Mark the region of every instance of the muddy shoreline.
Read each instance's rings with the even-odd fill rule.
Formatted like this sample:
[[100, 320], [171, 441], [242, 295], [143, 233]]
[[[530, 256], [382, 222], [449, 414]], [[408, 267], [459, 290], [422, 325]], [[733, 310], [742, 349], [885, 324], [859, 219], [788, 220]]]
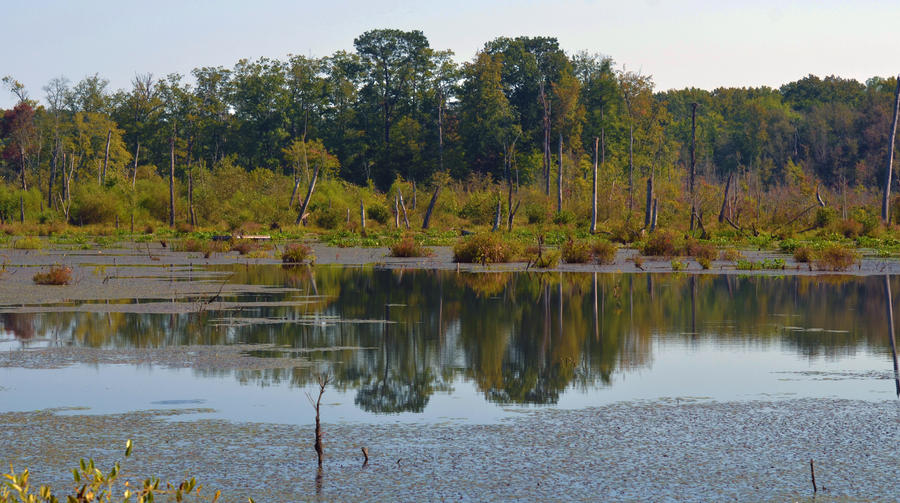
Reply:
[[[0, 414], [0, 446], [4, 462], [31, 468], [33, 482], [69, 488], [71, 468], [81, 456], [92, 456], [103, 468], [118, 460], [127, 437], [135, 441], [134, 455], [125, 464], [125, 473], [137, 478], [151, 474], [174, 480], [192, 474], [209, 489], [223, 489], [224, 501], [244, 501], [251, 495], [258, 501], [384, 501], [492, 500], [601, 501], [812, 501], [808, 460], [815, 459], [819, 489], [816, 501], [887, 501], [896, 499], [896, 468], [900, 463], [900, 405], [895, 400], [875, 403], [841, 400], [791, 400], [787, 401], [689, 404], [627, 403], [574, 411], [543, 409], [490, 426], [329, 423], [327, 406], [323, 411], [327, 455], [321, 479], [317, 481], [312, 427], [205, 420], [189, 421], [195, 410], [140, 412], [117, 415], [63, 415], [50, 411]], [[360, 447], [368, 447], [371, 463], [363, 468]]]

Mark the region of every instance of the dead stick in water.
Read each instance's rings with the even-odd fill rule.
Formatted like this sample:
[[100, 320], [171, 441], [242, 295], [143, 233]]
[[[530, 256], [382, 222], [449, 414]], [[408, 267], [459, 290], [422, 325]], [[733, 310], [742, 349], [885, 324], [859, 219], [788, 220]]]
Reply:
[[815, 478], [814, 463], [812, 459], [810, 461], [811, 478], [814, 491], [814, 494], [817, 493], [817, 487]]
[[369, 459], [368, 451], [366, 447], [362, 447], [361, 449], [362, 453], [364, 456], [364, 460], [363, 467], [367, 466]]

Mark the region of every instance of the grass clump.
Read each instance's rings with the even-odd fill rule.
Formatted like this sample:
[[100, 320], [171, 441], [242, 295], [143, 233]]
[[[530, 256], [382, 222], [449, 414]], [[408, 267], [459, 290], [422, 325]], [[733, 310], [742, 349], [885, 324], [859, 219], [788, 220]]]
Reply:
[[672, 257], [678, 255], [679, 245], [679, 239], [676, 233], [668, 230], [659, 230], [652, 233], [641, 249], [641, 253], [646, 256], [659, 256]]
[[707, 270], [711, 268], [711, 260], [705, 257], [695, 257], [695, 259], [702, 268], [702, 269]]
[[671, 262], [671, 266], [673, 271], [678, 272], [683, 270], [686, 269], [687, 265], [686, 263], [677, 259], [672, 259]]
[[35, 236], [27, 236], [29, 237], [24, 237], [17, 240], [12, 244], [15, 249], [30, 250], [37, 250], [43, 248], [43, 242], [39, 237]]
[[591, 244], [591, 252], [595, 260], [600, 264], [614, 264], [617, 250], [616, 245], [604, 240], [598, 240]]
[[419, 243], [410, 235], [406, 235], [390, 247], [391, 256], [400, 258], [423, 257], [429, 256], [433, 254], [432, 250]]
[[815, 261], [817, 266], [820, 270], [837, 271], [845, 271], [851, 266], [859, 261], [859, 255], [856, 251], [840, 245], [835, 244], [824, 248], [818, 255]]
[[567, 263], [588, 263], [592, 258], [592, 250], [591, 245], [586, 241], [570, 239], [563, 244], [561, 251], [561, 258]]
[[808, 263], [812, 262], [815, 258], [815, 251], [811, 247], [807, 246], [799, 246], [794, 250], [793, 255], [794, 260], [799, 263]]
[[311, 262], [314, 258], [311, 247], [301, 243], [295, 243], [287, 246], [282, 254], [282, 262], [285, 264], [301, 264], [309, 261]]
[[684, 255], [694, 257], [698, 260], [703, 259], [708, 262], [710, 262], [718, 256], [718, 251], [714, 244], [706, 243], [701, 243], [693, 239], [688, 239], [683, 247]]
[[744, 258], [743, 254], [735, 248], [727, 248], [721, 252], [720, 256], [722, 260], [733, 262], [738, 262]]
[[479, 263], [484, 264], [510, 262], [516, 255], [516, 243], [502, 239], [499, 235], [492, 233], [479, 233], [464, 238], [455, 244], [453, 250], [453, 258], [455, 262], [466, 263]]
[[48, 272], [40, 273], [36, 273], [33, 277], [34, 283], [41, 285], [67, 285], [71, 282], [72, 276], [72, 270], [70, 267], [61, 265], [55, 265], [50, 268]]
[[560, 250], [549, 249], [537, 246], [527, 248], [526, 255], [528, 256], [530, 264], [535, 267], [544, 269], [551, 268], [555, 268], [559, 263], [562, 254]]
[[239, 239], [233, 241], [230, 247], [230, 251], [236, 251], [242, 256], [252, 252], [258, 250], [259, 248], [258, 244], [251, 240], [245, 239]]
[[772, 258], [770, 259], [765, 259], [762, 261], [754, 261], [743, 259], [739, 259], [736, 263], [736, 268], [739, 270], [783, 270], [785, 267], [785, 261], [780, 258]]

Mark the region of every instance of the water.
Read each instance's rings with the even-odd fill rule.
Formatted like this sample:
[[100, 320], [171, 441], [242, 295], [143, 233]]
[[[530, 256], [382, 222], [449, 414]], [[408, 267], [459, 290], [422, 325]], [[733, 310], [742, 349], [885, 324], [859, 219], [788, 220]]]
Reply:
[[[419, 422], [492, 423], [540, 408], [576, 409], [619, 402], [652, 401], [683, 402], [776, 400], [786, 398], [841, 398], [879, 401], [896, 399], [885, 277], [843, 277], [554, 273], [478, 273], [323, 266], [296, 269], [237, 265], [211, 267], [192, 273], [190, 281], [227, 282], [234, 289], [205, 305], [199, 297], [106, 300], [3, 308], [0, 317], [0, 412], [70, 407], [64, 414], [101, 414], [153, 409], [202, 408], [209, 410], [177, 419], [211, 418], [308, 425], [313, 413], [305, 395], [315, 390], [316, 375], [325, 371], [335, 378], [325, 395], [323, 413], [331, 422], [364, 423]], [[181, 365], [177, 356], [135, 358], [134, 351], [228, 345], [253, 344], [247, 355], [273, 361], [262, 368], [215, 360]], [[17, 352], [96, 347], [44, 369], [3, 364]], [[284, 358], [306, 362], [294, 368], [277, 368]], [[897, 278], [889, 279], [891, 290], [900, 288]]]

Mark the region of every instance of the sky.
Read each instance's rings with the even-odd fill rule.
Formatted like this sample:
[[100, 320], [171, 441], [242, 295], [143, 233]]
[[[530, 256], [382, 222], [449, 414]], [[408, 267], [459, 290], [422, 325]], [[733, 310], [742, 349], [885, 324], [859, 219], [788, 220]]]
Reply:
[[[233, 66], [240, 58], [283, 58], [290, 54], [327, 56], [338, 50], [352, 51], [355, 36], [375, 28], [420, 29], [435, 49], [453, 49], [459, 62], [470, 61], [485, 42], [500, 36], [554, 36], [568, 53], [584, 50], [613, 57], [618, 66], [652, 76], [658, 90], [689, 87], [778, 86], [813, 73], [859, 79], [900, 74], [900, 1], [844, 1], [630, 0], [608, 1], [572, 0], [453, 0], [449, 1], [361, 0], [290, 1], [286, 0], [3, 0], [0, 11], [6, 21], [0, 33], [0, 76], [9, 75], [25, 85], [32, 99], [44, 99], [43, 85], [60, 74], [75, 82], [96, 72], [110, 81], [110, 89], [129, 88], [134, 74], [188, 74], [195, 66]], [[12, 107], [16, 98], [5, 89], [0, 92], [0, 108]]]

